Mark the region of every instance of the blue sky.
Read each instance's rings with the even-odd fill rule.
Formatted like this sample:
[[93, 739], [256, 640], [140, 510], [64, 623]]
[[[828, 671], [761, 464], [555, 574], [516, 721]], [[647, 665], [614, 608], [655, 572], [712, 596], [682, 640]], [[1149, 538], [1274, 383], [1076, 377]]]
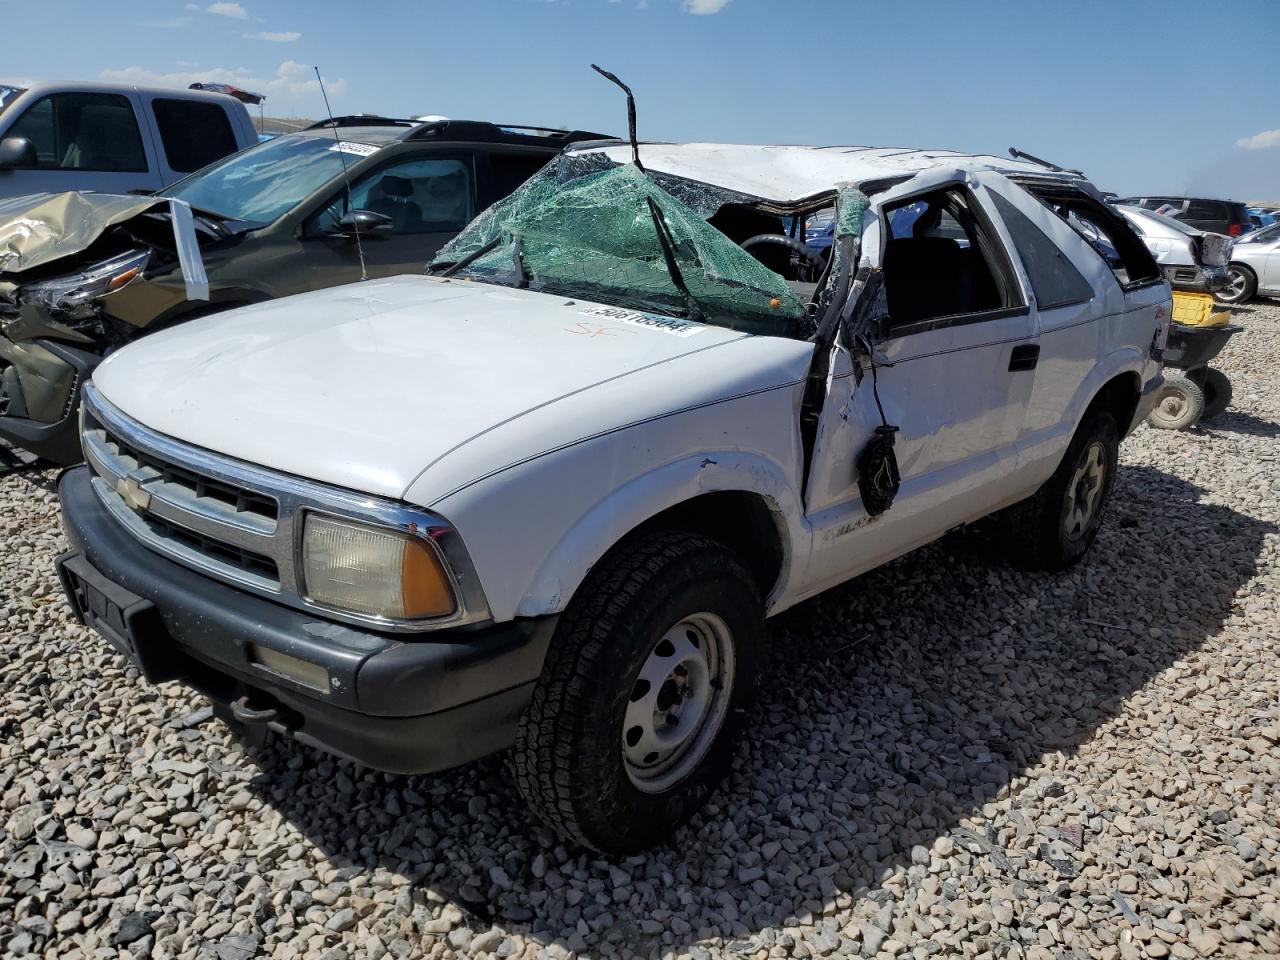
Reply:
[[1, 80], [108, 78], [184, 85], [194, 79], [225, 79], [269, 93], [268, 114], [317, 116], [324, 110], [309, 69], [320, 65], [336, 112], [429, 113], [513, 123], [556, 124], [623, 134], [626, 116], [619, 93], [588, 69], [593, 60], [621, 75], [638, 93], [641, 137], [676, 140], [926, 146], [1001, 153], [1010, 145], [1084, 171], [1103, 188], [1123, 193], [1186, 191], [1280, 201], [1280, 0], [1235, 0], [1226, 6], [1179, 0], [1158, 3], [1019, 0], [514, 0], [385, 0], [362, 4], [291, 0], [82, 2], [78, 0], [0, 0], [6, 36], [27, 39], [7, 46]]

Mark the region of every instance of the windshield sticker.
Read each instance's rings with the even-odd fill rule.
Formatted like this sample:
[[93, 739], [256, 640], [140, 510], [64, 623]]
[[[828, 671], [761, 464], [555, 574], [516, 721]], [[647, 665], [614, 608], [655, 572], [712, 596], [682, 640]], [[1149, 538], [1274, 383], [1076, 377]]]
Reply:
[[597, 306], [581, 311], [585, 315], [599, 317], [622, 323], [645, 328], [680, 337], [689, 337], [697, 334], [706, 329], [703, 325], [687, 320], [605, 306]]
[[370, 156], [378, 152], [379, 147], [361, 143], [349, 141], [339, 141], [327, 149], [331, 152], [341, 152], [366, 157]]

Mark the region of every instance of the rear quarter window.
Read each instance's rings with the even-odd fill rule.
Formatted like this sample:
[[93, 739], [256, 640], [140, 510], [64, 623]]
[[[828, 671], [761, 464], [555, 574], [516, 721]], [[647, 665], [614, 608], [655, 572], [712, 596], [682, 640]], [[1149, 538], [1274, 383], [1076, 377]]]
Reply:
[[213, 103], [175, 99], [156, 99], [151, 103], [164, 151], [169, 167], [176, 172], [191, 173], [239, 150], [229, 118], [222, 107]]
[[1044, 310], [1089, 301], [1094, 295], [1094, 289], [1090, 283], [1075, 267], [1055, 242], [1011, 202], [995, 191], [991, 192], [995, 208], [1004, 222], [1027, 272], [1039, 309]]

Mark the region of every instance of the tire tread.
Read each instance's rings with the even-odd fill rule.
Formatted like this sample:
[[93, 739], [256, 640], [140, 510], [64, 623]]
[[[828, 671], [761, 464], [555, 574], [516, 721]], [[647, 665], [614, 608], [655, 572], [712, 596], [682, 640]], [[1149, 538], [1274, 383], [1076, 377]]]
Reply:
[[[1087, 440], [1101, 431], [1115, 437], [1118, 447], [1118, 430], [1112, 415], [1097, 405], [1088, 408], [1061, 462], [1053, 475], [1031, 496], [1001, 511], [997, 516], [1003, 540], [1003, 550], [1015, 565], [1028, 570], [1055, 571], [1064, 569], [1080, 558], [1065, 555], [1059, 540], [1059, 516], [1068, 478], [1075, 464], [1077, 452]], [[1107, 490], [1099, 510], [1104, 512], [1114, 473], [1114, 460], [1108, 464]]]
[[511, 753], [511, 768], [518, 788], [534, 811], [547, 825], [580, 845], [601, 851], [610, 846], [591, 834], [580, 813], [580, 801], [601, 799], [582, 796], [572, 766], [590, 762], [575, 754], [573, 743], [564, 734], [566, 724], [576, 730], [585, 722], [587, 698], [600, 695], [592, 677], [612, 652], [621, 619], [635, 613], [635, 605], [644, 602], [646, 591], [661, 574], [676, 564], [689, 565], [721, 576], [728, 565], [745, 582], [752, 582], [750, 573], [731, 550], [709, 538], [676, 531], [665, 531], [635, 538], [608, 556], [590, 573], [563, 614], [530, 703], [519, 722], [515, 749]]

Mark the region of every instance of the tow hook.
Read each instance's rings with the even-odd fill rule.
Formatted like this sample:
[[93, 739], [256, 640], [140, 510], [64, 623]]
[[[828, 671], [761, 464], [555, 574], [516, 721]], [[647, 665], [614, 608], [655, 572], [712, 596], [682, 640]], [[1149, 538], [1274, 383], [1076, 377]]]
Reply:
[[267, 724], [280, 719], [280, 713], [278, 708], [274, 707], [257, 708], [249, 705], [247, 695], [243, 695], [236, 700], [230, 703], [230, 709], [232, 714], [237, 721], [247, 724]]

